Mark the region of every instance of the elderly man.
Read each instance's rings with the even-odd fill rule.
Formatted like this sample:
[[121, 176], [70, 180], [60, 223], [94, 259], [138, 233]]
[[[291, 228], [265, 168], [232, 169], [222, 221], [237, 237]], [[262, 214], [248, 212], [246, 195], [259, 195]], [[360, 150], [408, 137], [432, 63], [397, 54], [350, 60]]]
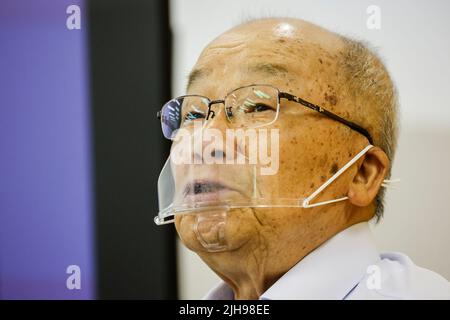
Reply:
[[[383, 212], [383, 186], [387, 185], [397, 140], [397, 103], [393, 83], [381, 61], [362, 44], [330, 32], [308, 22], [290, 18], [271, 18], [251, 21], [232, 29], [218, 37], [203, 50], [190, 76], [186, 95], [172, 100], [166, 104], [160, 113], [164, 135], [173, 141], [171, 156], [161, 174], [159, 182], [160, 215], [154, 220], [160, 225], [175, 220], [177, 231], [183, 243], [197, 254], [224, 281], [207, 294], [206, 299], [397, 299], [450, 298], [450, 284], [436, 273], [416, 266], [407, 256], [399, 253], [378, 253], [373, 243], [368, 224], [372, 218], [379, 219]], [[221, 137], [232, 137], [223, 143], [212, 143]], [[207, 130], [215, 131], [205, 138]]]

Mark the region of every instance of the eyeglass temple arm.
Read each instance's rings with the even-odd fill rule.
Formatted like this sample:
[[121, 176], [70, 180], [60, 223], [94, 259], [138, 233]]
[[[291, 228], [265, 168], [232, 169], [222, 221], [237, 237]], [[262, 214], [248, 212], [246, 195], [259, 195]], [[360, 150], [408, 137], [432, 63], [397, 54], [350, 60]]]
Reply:
[[280, 92], [280, 98], [284, 98], [290, 101], [293, 101], [301, 104], [307, 107], [325, 115], [337, 121], [342, 123], [347, 126], [363, 135], [368, 139], [370, 144], [373, 144], [373, 140], [369, 132], [365, 129], [353, 122], [347, 120], [327, 110], [322, 107], [309, 102], [291, 94], [284, 92]]

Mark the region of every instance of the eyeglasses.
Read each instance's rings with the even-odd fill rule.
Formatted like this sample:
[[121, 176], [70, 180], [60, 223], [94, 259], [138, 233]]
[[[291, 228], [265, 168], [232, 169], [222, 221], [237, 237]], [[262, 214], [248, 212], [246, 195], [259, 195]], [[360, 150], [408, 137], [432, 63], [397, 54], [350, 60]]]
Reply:
[[173, 140], [179, 128], [187, 128], [197, 122], [203, 122], [215, 117], [215, 113], [210, 107], [215, 104], [224, 104], [226, 117], [233, 127], [255, 128], [269, 125], [276, 121], [279, 115], [280, 109], [280, 100], [284, 99], [295, 102], [324, 115], [347, 126], [353, 130], [357, 131], [368, 139], [370, 144], [373, 144], [373, 140], [368, 131], [357, 124], [341, 117], [319, 106], [286, 92], [280, 92], [277, 88], [270, 85], [265, 85], [253, 84], [235, 89], [227, 94], [223, 100], [211, 100], [207, 97], [199, 95], [186, 95], [175, 98], [166, 103], [160, 111], [158, 111], [157, 116], [161, 121], [163, 135], [168, 139]]

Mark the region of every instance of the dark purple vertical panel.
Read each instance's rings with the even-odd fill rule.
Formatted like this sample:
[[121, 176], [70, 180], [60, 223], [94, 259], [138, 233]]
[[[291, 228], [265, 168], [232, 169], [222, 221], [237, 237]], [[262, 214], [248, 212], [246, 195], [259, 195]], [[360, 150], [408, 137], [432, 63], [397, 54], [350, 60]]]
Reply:
[[[36, 0], [32, 1], [16, 0], [1, 0], [0, 5], [0, 246], [0, 297], [4, 299], [29, 298], [50, 299], [88, 299], [94, 297], [93, 226], [90, 163], [87, 61], [85, 44], [86, 24], [83, 0]], [[73, 3], [81, 7], [82, 30], [68, 30], [66, 26], [66, 8]], [[78, 265], [81, 269], [81, 290], [67, 290], [66, 285], [66, 268], [70, 265]]]

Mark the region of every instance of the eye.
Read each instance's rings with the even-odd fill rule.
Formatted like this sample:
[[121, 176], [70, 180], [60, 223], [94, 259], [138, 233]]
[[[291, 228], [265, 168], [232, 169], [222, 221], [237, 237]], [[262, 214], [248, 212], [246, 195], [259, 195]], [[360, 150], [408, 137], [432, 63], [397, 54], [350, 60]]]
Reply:
[[190, 121], [198, 119], [205, 118], [205, 115], [203, 113], [197, 112], [188, 112], [183, 118], [184, 121]]
[[268, 110], [273, 110], [273, 108], [264, 104], [258, 104], [254, 107], [254, 111], [259, 112], [265, 111]]
[[272, 107], [265, 104], [259, 103], [254, 103], [248, 104], [250, 103], [244, 103], [244, 105], [239, 108], [245, 113], [253, 113], [262, 112], [270, 110], [274, 110]]

